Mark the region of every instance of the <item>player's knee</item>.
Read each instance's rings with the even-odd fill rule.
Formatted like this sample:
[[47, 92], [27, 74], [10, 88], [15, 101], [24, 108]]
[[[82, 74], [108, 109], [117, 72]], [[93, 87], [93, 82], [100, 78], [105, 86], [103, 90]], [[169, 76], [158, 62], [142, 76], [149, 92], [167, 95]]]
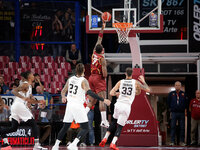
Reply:
[[84, 123], [80, 123], [80, 127], [84, 130], [88, 132], [89, 130], [89, 126], [88, 122]]
[[72, 128], [70, 128], [71, 124], [72, 123], [64, 123], [63, 128], [62, 127], [63, 131], [67, 131], [68, 130]]
[[117, 119], [113, 119], [111, 124], [108, 129], [108, 131], [113, 132], [116, 130], [117, 124]]

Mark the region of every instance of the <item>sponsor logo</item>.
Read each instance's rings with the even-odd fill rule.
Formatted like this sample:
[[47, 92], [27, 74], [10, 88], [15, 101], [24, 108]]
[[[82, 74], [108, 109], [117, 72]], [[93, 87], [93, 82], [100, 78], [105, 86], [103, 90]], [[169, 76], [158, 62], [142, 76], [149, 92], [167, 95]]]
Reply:
[[196, 41], [200, 41], [200, 0], [194, 0], [193, 15], [194, 20], [193, 23], [193, 37]]
[[134, 126], [136, 128], [141, 127], [139, 128], [143, 128], [147, 127], [147, 126], [149, 122], [149, 120], [128, 120], [127, 119], [126, 124], [130, 124]]

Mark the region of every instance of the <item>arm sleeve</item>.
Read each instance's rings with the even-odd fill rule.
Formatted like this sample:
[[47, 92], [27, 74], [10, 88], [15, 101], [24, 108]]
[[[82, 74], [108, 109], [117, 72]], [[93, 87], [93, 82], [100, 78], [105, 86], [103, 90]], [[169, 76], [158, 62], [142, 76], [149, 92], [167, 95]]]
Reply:
[[102, 43], [103, 35], [103, 33], [99, 33], [98, 38], [98, 39], [93, 50], [94, 52], [95, 50], [97, 45]]
[[91, 91], [93, 90], [89, 90], [85, 93], [88, 95], [94, 98], [95, 99], [99, 100], [100, 101], [104, 101], [104, 98], [103, 98], [99, 96], [93, 92]]

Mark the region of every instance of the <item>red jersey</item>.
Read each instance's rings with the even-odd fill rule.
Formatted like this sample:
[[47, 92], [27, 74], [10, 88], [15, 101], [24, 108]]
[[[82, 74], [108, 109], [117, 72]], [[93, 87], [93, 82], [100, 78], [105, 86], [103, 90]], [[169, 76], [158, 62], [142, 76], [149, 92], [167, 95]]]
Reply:
[[100, 62], [101, 59], [104, 58], [101, 54], [99, 54], [94, 51], [93, 56], [92, 54], [91, 68], [91, 74], [102, 74], [102, 66]]
[[199, 102], [196, 98], [192, 100], [191, 100], [190, 104], [191, 112], [191, 117], [195, 120], [200, 120], [200, 100]]

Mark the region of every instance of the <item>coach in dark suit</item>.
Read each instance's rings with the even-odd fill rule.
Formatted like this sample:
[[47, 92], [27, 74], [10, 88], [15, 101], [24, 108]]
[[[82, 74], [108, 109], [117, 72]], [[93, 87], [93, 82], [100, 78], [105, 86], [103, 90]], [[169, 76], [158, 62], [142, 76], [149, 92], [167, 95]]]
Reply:
[[178, 123], [180, 126], [180, 141], [179, 145], [181, 146], [185, 146], [186, 144], [184, 143], [185, 131], [185, 113], [187, 112], [186, 110], [187, 98], [185, 94], [181, 89], [181, 82], [177, 81], [175, 83], [175, 91], [171, 91], [168, 96], [168, 106], [169, 110], [171, 113], [171, 141], [170, 145], [172, 146], [175, 145], [175, 141], [176, 125], [177, 120], [178, 122]]

